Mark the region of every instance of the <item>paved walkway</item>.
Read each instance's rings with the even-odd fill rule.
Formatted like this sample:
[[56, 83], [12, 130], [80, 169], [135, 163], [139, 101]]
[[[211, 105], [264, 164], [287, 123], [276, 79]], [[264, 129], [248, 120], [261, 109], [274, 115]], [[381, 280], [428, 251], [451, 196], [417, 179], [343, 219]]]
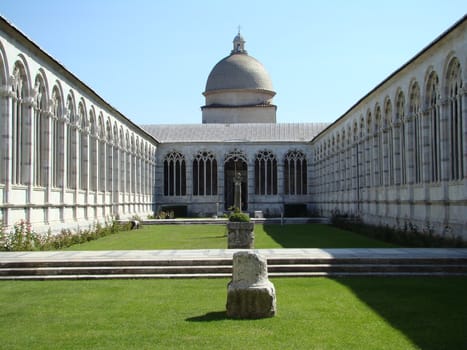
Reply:
[[[36, 252], [0, 252], [0, 263], [38, 261], [101, 261], [124, 260], [132, 261], [145, 260], [184, 260], [231, 259], [234, 253], [240, 250], [228, 249], [199, 249], [197, 250], [125, 250], [103, 251], [58, 251]], [[319, 249], [311, 248], [305, 249], [300, 248], [296, 249], [257, 249], [253, 250], [268, 258], [290, 258], [294, 259], [303, 258], [342, 259], [376, 259], [380, 258], [389, 259], [467, 259], [467, 248], [358, 248], [336, 249]]]

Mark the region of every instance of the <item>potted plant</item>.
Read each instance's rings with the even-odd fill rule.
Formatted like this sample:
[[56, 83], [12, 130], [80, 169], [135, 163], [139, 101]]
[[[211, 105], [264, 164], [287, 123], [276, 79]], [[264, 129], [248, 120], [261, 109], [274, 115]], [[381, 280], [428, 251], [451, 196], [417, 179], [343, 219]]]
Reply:
[[248, 214], [244, 213], [236, 206], [229, 215], [229, 220], [227, 224], [228, 238], [228, 249], [250, 249], [254, 248], [254, 223], [250, 222], [250, 218]]

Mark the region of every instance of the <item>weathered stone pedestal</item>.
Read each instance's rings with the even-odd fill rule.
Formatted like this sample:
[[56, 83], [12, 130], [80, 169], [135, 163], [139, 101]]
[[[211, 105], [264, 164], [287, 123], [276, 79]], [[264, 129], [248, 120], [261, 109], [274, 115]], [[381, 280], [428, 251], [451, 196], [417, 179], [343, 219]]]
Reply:
[[228, 284], [227, 305], [227, 316], [233, 318], [252, 319], [272, 317], [276, 315], [276, 302], [275, 287], [268, 279], [266, 259], [256, 253], [248, 251], [234, 253], [233, 260], [233, 264], [232, 281]]
[[228, 238], [228, 249], [254, 249], [254, 223], [250, 222], [227, 222]]

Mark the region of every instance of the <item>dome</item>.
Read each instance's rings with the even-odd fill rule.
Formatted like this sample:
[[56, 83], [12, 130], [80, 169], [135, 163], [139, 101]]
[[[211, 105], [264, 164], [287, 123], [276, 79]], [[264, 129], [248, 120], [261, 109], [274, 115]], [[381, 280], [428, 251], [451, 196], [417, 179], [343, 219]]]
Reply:
[[244, 39], [238, 32], [233, 41], [233, 49], [230, 56], [224, 58], [215, 65], [208, 77], [204, 93], [205, 99], [205, 105], [201, 107], [203, 123], [276, 123], [276, 107], [272, 102], [275, 95], [269, 74], [260, 62], [246, 53]]
[[272, 82], [268, 73], [264, 67], [259, 61], [245, 53], [233, 53], [216, 64], [209, 75], [207, 80], [205, 92], [220, 90], [234, 89], [263, 90], [273, 91]]

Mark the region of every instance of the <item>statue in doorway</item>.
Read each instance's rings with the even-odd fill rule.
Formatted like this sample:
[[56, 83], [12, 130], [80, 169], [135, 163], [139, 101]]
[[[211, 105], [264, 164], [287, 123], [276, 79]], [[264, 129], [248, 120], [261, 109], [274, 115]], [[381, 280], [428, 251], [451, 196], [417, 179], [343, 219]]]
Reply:
[[242, 198], [241, 191], [242, 177], [240, 172], [236, 173], [233, 180], [234, 184], [234, 208], [238, 208], [241, 212], [242, 207], [241, 204], [241, 196]]

